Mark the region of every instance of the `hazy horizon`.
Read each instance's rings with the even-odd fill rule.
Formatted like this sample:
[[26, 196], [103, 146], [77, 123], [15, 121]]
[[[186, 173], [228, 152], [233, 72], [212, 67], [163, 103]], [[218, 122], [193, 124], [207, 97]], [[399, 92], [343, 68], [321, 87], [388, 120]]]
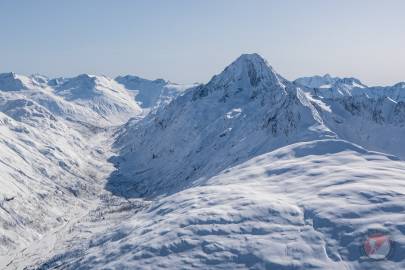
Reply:
[[81, 2], [76, 0], [59, 2], [49, 0], [31, 1], [6, 1], [0, 1], [0, 22], [3, 27], [0, 54], [1, 59], [0, 72], [14, 72], [24, 74], [40, 73], [50, 77], [69, 76], [85, 73], [111, 76], [131, 74], [150, 79], [161, 78], [180, 83], [206, 82], [243, 53], [259, 53], [283, 76], [290, 80], [304, 76], [329, 74], [341, 77], [355, 77], [369, 85], [391, 85], [405, 80], [403, 73], [405, 66], [405, 19], [401, 13], [405, 8], [405, 2], [392, 0], [389, 5], [376, 1], [322, 1], [318, 0], [304, 1], [205, 1], [201, 2], [181, 0], [167, 1], [92, 1]]

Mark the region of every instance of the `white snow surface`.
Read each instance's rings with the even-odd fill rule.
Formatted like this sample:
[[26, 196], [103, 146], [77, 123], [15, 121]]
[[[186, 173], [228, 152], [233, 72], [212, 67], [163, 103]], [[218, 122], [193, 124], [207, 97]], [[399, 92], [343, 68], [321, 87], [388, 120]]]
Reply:
[[303, 85], [310, 88], [328, 88], [339, 80], [339, 78], [337, 77], [333, 77], [329, 74], [326, 74], [322, 76], [317, 75], [308, 77], [303, 77], [299, 78], [294, 81], [296, 84]]
[[0, 269], [12, 267], [9, 263], [14, 256], [40, 239], [47, 239], [53, 231], [63, 227], [88, 211], [103, 191], [105, 180], [115, 168], [107, 160], [111, 154], [109, 146], [114, 127], [123, 124], [130, 118], [139, 119], [145, 112], [136, 101], [133, 94], [116, 81], [107, 77], [83, 74], [73, 78], [50, 79], [40, 75], [25, 76], [12, 73], [0, 74]]
[[360, 97], [365, 96], [370, 99], [374, 99], [389, 98], [398, 102], [400, 101], [405, 102], [405, 84], [403, 81], [392, 86], [376, 86], [368, 87], [359, 80], [355, 78], [344, 78], [332, 77], [328, 74], [322, 77], [320, 76], [304, 77], [296, 79], [293, 83], [296, 85], [304, 87], [306, 91], [310, 92], [314, 95], [318, 97], [330, 99], [337, 99], [349, 96]]
[[150, 80], [131, 75], [124, 76], [118, 76], [115, 80], [122, 85], [132, 93], [134, 94], [135, 100], [139, 103], [142, 108], [147, 108], [152, 109], [169, 103], [174, 98], [179, 95], [187, 89], [197, 86], [197, 84], [183, 85], [169, 82], [162, 79]]
[[[405, 119], [404, 84], [400, 83], [392, 87], [367, 87], [355, 78], [334, 78], [329, 75], [290, 82], [281, 76], [258, 54], [244, 54], [204, 85], [179, 86], [162, 80], [151, 81], [132, 76], [119, 77], [114, 80], [101, 76], [82, 75], [69, 79], [49, 79], [37, 75], [17, 79], [16, 75], [4, 75], [5, 86], [0, 85], [0, 186], [0, 268], [9, 269], [330, 269], [405, 269], [405, 162], [404, 123]], [[392, 251], [385, 260], [375, 261], [367, 257], [362, 248], [367, 236], [376, 230], [391, 236]]]
[[[146, 205], [135, 205], [139, 212], [124, 216], [118, 224], [116, 213], [102, 216], [107, 225], [100, 229], [99, 221], [88, 221], [77, 225], [77, 230], [91, 230], [91, 239], [81, 239], [67, 252], [62, 249], [61, 253], [38, 265], [43, 269], [60, 267], [70, 269], [190, 269], [194, 268], [209, 269], [400, 269], [404, 267], [404, 194], [404, 163], [388, 156], [368, 151], [345, 141], [335, 140], [321, 140], [294, 144], [256, 157], [244, 163], [226, 170], [198, 185], [184, 189], [173, 194], [154, 199]], [[390, 232], [397, 245], [393, 259], [375, 262], [367, 260], [360, 250], [368, 230], [383, 229]]]

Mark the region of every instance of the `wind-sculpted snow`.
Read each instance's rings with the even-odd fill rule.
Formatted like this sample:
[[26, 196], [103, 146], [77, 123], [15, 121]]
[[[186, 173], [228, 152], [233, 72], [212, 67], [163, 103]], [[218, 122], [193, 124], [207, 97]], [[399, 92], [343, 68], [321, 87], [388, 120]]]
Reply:
[[[405, 164], [392, 157], [371, 152], [345, 141], [337, 140], [320, 140], [293, 144], [254, 158], [237, 166], [226, 169], [203, 183], [155, 200], [146, 208], [117, 224], [101, 230], [93, 227], [92, 237], [66, 251], [49, 258], [39, 269], [52, 269], [58, 266], [65, 269], [220, 269], [401, 269], [405, 267], [405, 236], [404, 232], [405, 188]], [[377, 261], [369, 260], [361, 250], [368, 232], [378, 229], [390, 234], [395, 247], [387, 260]], [[105, 216], [106, 223], [116, 218]], [[92, 226], [82, 223], [86, 229]]]

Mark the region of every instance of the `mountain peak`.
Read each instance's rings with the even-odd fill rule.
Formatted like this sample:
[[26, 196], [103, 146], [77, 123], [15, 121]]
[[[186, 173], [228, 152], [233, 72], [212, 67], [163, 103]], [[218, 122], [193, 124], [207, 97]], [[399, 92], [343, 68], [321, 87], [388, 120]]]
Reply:
[[229, 86], [232, 84], [238, 84], [238, 87], [258, 87], [261, 85], [281, 85], [280, 77], [267, 62], [267, 61], [258, 54], [254, 53], [252, 54], [243, 54], [228, 66], [224, 70], [223, 72], [218, 75], [213, 77], [209, 84], [213, 84], [219, 86]]
[[256, 53], [248, 53], [244, 54], [241, 54], [237, 59], [235, 62], [242, 61], [247, 61], [256, 62], [260, 63], [267, 64], [267, 62], [263, 57]]

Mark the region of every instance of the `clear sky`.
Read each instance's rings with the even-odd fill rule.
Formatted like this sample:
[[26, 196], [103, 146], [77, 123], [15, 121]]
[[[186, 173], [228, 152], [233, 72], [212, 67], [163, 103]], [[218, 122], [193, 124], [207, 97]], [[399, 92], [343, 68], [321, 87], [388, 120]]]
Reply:
[[386, 85], [405, 80], [405, 0], [278, 0], [143, 0], [0, 0], [0, 72], [12, 71], [25, 74], [39, 73], [51, 76], [72, 76], [81, 73], [102, 74], [113, 76], [120, 74], [133, 74], [152, 79], [161, 78], [184, 83], [205, 82], [241, 54], [255, 52], [261, 54], [282, 75], [291, 80], [299, 76], [328, 73], [339, 76], [354, 76], [369, 84]]

